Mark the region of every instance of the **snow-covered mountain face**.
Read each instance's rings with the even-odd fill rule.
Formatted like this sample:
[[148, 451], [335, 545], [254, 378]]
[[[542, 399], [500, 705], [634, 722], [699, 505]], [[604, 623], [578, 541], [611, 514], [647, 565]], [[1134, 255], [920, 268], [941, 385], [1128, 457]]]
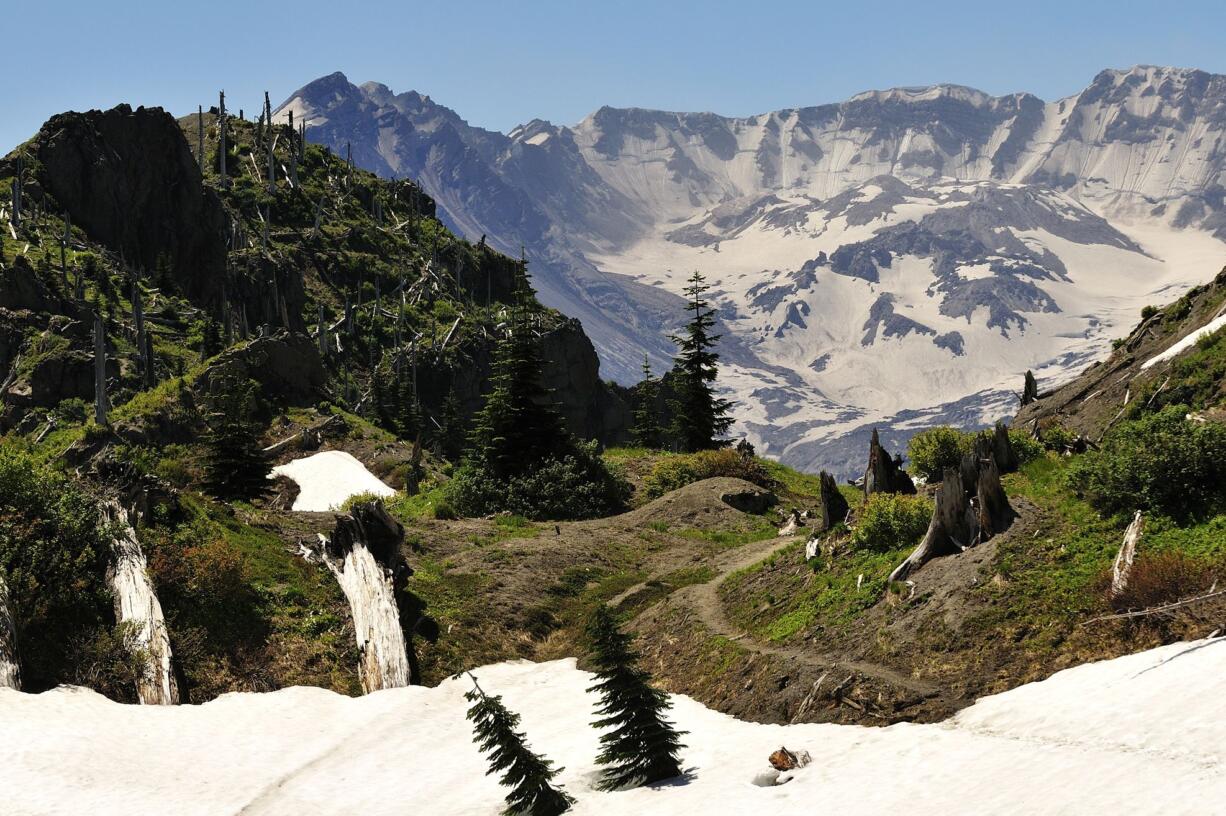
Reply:
[[1133, 324], [1142, 305], [1164, 302], [1213, 275], [1226, 261], [1226, 77], [1190, 70], [1142, 67], [1101, 73], [1080, 95], [1049, 103], [1024, 93], [1000, 98], [957, 86], [867, 92], [845, 102], [739, 118], [604, 107], [571, 128], [536, 120], [505, 135], [468, 126], [457, 114], [416, 93], [394, 94], [381, 84], [353, 85], [338, 73], [307, 85], [281, 107], [307, 120], [309, 138], [342, 150], [351, 144], [356, 163], [386, 175], [414, 175], [437, 198], [443, 217], [462, 232], [515, 254], [526, 247], [543, 301], [581, 319], [599, 347], [607, 375], [633, 382], [644, 353], [660, 366], [671, 352], [664, 337], [681, 315], [677, 296], [694, 268], [708, 276], [724, 325], [722, 382], [737, 402], [738, 431], [790, 465], [848, 473], [862, 463], [864, 436], [876, 425], [894, 446], [921, 427], [947, 422], [973, 427], [1011, 413], [1022, 372], [1032, 367], [1046, 386], [1074, 372]]

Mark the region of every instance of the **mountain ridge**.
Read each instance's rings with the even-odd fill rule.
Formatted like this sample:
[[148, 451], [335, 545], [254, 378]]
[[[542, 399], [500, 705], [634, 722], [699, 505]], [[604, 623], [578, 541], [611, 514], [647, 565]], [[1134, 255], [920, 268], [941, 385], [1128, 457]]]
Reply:
[[[1139, 66], [1101, 71], [1081, 92], [1050, 102], [1025, 92], [997, 96], [955, 84], [865, 91], [839, 102], [738, 117], [603, 106], [569, 127], [534, 119], [504, 134], [470, 126], [454, 111], [413, 90], [396, 96], [384, 84], [347, 85], [342, 103], [334, 98], [340, 74], [292, 93], [281, 109], [306, 118], [308, 137], [339, 150], [352, 145], [355, 161], [383, 174], [410, 173], [439, 201], [441, 218], [474, 240], [483, 235], [504, 253], [526, 252], [544, 302], [580, 319], [597, 344], [606, 371], [623, 384], [637, 379], [644, 353], [656, 368], [669, 365], [683, 279], [696, 267], [711, 278], [725, 336], [723, 381], [740, 405], [737, 430], [792, 465], [846, 469], [873, 424], [900, 445], [917, 422], [915, 410], [934, 421], [983, 422], [1008, 404], [1009, 384], [1030, 367], [1055, 382], [1106, 349], [1111, 334], [1150, 300], [1171, 297], [1214, 274], [1226, 252], [1226, 77], [1195, 69]], [[899, 358], [897, 370], [855, 370], [864, 349]], [[982, 336], [999, 330], [1025, 342], [980, 352]], [[850, 275], [868, 285], [855, 293], [838, 293], [818, 284]], [[871, 331], [886, 318], [924, 326], [926, 333]], [[786, 334], [803, 322], [809, 330], [804, 360]], [[939, 389], [914, 382], [918, 368], [931, 368]], [[811, 328], [844, 322], [856, 325], [824, 332]]]

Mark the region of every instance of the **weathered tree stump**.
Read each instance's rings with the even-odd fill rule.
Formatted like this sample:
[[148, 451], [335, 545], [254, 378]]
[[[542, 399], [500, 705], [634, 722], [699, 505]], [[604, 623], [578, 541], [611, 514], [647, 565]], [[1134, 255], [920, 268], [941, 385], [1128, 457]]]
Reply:
[[1001, 484], [1000, 475], [992, 448], [994, 436], [982, 435], [976, 441], [975, 450], [963, 457], [958, 468], [947, 468], [937, 493], [933, 515], [924, 537], [910, 556], [891, 573], [889, 581], [902, 581], [929, 560], [944, 555], [955, 554], [989, 539], [1008, 528], [1015, 515]]
[[1117, 598], [1126, 591], [1141, 534], [1142, 528], [1142, 515], [1140, 511], [1136, 511], [1133, 520], [1127, 529], [1124, 539], [1113, 563], [1112, 578], [1109, 594], [1112, 599]]
[[1020, 404], [1024, 407], [1038, 400], [1039, 396], [1038, 391], [1037, 382], [1031, 370], [1026, 370], [1024, 377], [1024, 385], [1022, 394], [1020, 398]]
[[819, 477], [822, 520], [820, 529], [824, 531], [832, 529], [836, 525], [845, 521], [849, 511], [848, 503], [840, 491], [833, 476], [825, 471], [821, 471]]
[[913, 482], [907, 473], [902, 470], [901, 457], [891, 457], [880, 444], [878, 431], [874, 429], [871, 436], [869, 457], [863, 481], [863, 485], [866, 498], [874, 493], [891, 493], [914, 494], [916, 490]]

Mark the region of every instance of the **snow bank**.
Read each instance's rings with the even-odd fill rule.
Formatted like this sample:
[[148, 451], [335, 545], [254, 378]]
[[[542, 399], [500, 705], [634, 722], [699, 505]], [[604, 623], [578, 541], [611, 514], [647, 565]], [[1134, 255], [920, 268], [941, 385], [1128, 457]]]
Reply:
[[[1062, 672], [1043, 682], [985, 699], [943, 724], [871, 728], [831, 725], [770, 726], [746, 723], [712, 711], [685, 697], [675, 697], [674, 719], [689, 733], [683, 759], [692, 776], [687, 782], [614, 793], [594, 792], [597, 733], [589, 727], [593, 701], [584, 691], [591, 678], [571, 661], [505, 663], [475, 671], [482, 683], [520, 713], [532, 746], [566, 767], [560, 780], [578, 800], [574, 813], [606, 816], [849, 813], [972, 814], [1202, 814], [1221, 811], [1226, 795], [1226, 701], [1219, 689], [1226, 668], [1226, 644], [1220, 639], [1171, 646]], [[44, 814], [310, 814], [498, 814], [503, 793], [473, 744], [462, 697], [467, 681], [448, 681], [434, 689], [408, 687], [351, 699], [318, 689], [294, 688], [267, 694], [230, 694], [202, 706], [163, 708], [121, 706], [83, 689], [63, 688], [37, 696], [0, 689], [0, 789], [5, 790], [5, 816]], [[767, 756], [781, 745], [810, 751], [815, 761], [784, 786], [759, 787], [754, 780], [770, 773]]]
[[1157, 364], [1171, 359], [1194, 346], [1199, 340], [1212, 334], [1226, 326], [1226, 314], [1222, 314], [1201, 328], [1192, 332], [1161, 353], [1143, 363], [1141, 369], [1147, 369]]
[[358, 460], [347, 452], [334, 450], [319, 453], [273, 468], [272, 475], [283, 475], [297, 483], [301, 490], [292, 507], [294, 511], [324, 512], [338, 508], [350, 497], [364, 493], [370, 493], [383, 497], [393, 496], [396, 492], [376, 477]]

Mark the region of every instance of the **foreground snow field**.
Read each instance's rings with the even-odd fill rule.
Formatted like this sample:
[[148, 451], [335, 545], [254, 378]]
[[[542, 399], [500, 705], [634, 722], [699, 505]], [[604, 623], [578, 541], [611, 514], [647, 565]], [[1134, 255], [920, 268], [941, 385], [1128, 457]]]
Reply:
[[272, 475], [283, 475], [298, 484], [300, 491], [292, 506], [292, 511], [323, 512], [337, 509], [351, 496], [367, 493], [385, 497], [395, 495], [395, 491], [376, 477], [358, 460], [347, 452], [334, 450], [322, 452], [273, 468]]
[[[738, 721], [681, 696], [674, 697], [674, 718], [688, 733], [683, 758], [692, 775], [687, 781], [615, 793], [593, 791], [597, 733], [589, 727], [593, 700], [584, 692], [592, 677], [570, 661], [503, 663], [475, 671], [484, 686], [519, 711], [533, 747], [566, 767], [560, 779], [577, 800], [576, 814], [797, 814], [828, 813], [993, 814], [1208, 814], [1226, 808], [1226, 696], [1220, 693], [1226, 670], [1226, 645], [1221, 638], [1172, 646], [1064, 671], [1047, 680], [983, 700], [943, 724], [873, 728], [831, 725], [766, 726]], [[293, 814], [429, 814], [497, 814], [504, 794], [471, 741], [462, 681], [379, 692], [356, 700], [309, 687], [264, 694], [229, 694], [202, 706], [144, 707], [114, 704], [92, 691], [71, 687], [33, 696], [0, 688], [0, 783], [6, 816], [42, 814]], [[782, 745], [811, 752], [814, 761], [786, 785], [767, 787], [769, 753]]]

